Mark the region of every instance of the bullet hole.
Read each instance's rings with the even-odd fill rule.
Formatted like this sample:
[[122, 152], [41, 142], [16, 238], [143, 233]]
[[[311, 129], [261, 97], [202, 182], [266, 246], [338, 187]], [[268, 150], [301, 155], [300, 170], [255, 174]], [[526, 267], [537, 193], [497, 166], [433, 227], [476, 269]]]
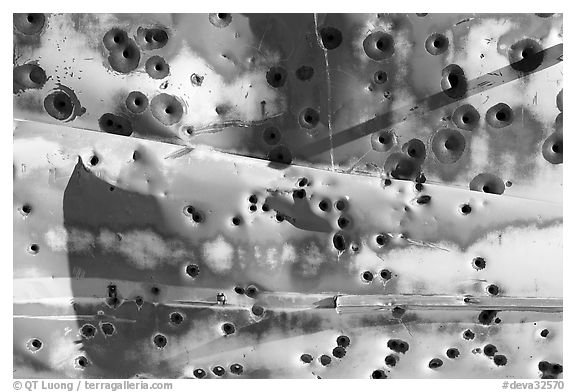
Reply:
[[299, 119], [299, 123], [300, 127], [307, 129], [311, 129], [317, 126], [319, 122], [320, 117], [318, 111], [312, 108], [306, 108], [300, 112]]
[[235, 226], [239, 226], [242, 222], [242, 218], [238, 216], [236, 216], [232, 218], [232, 224]]
[[402, 153], [394, 152], [388, 156], [384, 164], [384, 173], [396, 179], [409, 180], [414, 180], [419, 174], [421, 170], [421, 162]]
[[335, 358], [342, 358], [346, 355], [346, 351], [345, 348], [338, 346], [333, 349], [332, 354]]
[[313, 357], [309, 354], [302, 354], [300, 357], [300, 359], [302, 362], [307, 364], [312, 362], [313, 361]]
[[563, 88], [557, 95], [556, 100], [556, 104], [558, 109], [562, 112], [563, 110]]
[[486, 262], [484, 258], [480, 257], [475, 257], [472, 262], [473, 267], [477, 270], [481, 270], [485, 268], [486, 266]]
[[496, 310], [485, 310], [480, 312], [478, 319], [479, 322], [484, 325], [488, 325], [493, 321], [496, 316], [497, 312]]
[[544, 142], [542, 148], [542, 153], [544, 158], [550, 163], [555, 164], [559, 164], [563, 163], [563, 131], [554, 131]]
[[257, 296], [259, 291], [257, 287], [253, 285], [250, 285], [246, 288], [245, 293], [248, 297], [254, 298]]
[[300, 67], [295, 71], [295, 73], [296, 77], [300, 80], [304, 81], [308, 81], [309, 80], [313, 77], [314, 73], [314, 68], [309, 66], [304, 65]]
[[69, 95], [62, 91], [57, 91], [48, 95], [44, 100], [44, 107], [47, 113], [52, 117], [56, 119], [61, 121], [68, 120], [72, 115], [74, 109], [74, 105]]
[[115, 330], [115, 328], [113, 324], [108, 322], [105, 322], [100, 325], [100, 328], [102, 332], [105, 336], [110, 336], [114, 334]]
[[323, 47], [328, 50], [332, 50], [337, 48], [342, 42], [342, 33], [337, 29], [333, 27], [329, 26], [325, 26], [320, 29], [320, 36]]
[[348, 207], [348, 203], [346, 199], [339, 199], [335, 204], [335, 208], [339, 211], [344, 211]]
[[290, 151], [287, 147], [283, 146], [276, 146], [269, 152], [268, 156], [268, 160], [278, 163], [283, 164], [287, 164], [285, 165], [291, 164], [292, 160], [292, 155]]
[[90, 158], [89, 162], [91, 166], [95, 166], [98, 165], [99, 161], [99, 160], [98, 156], [94, 155]]
[[263, 316], [264, 312], [264, 308], [262, 306], [258, 305], [253, 305], [251, 309], [252, 314], [259, 317]]
[[443, 53], [447, 50], [449, 46], [449, 42], [448, 38], [444, 35], [439, 33], [433, 33], [426, 39], [425, 43], [425, 47], [428, 53], [432, 55], [439, 55]]
[[153, 286], [151, 289], [151, 291], [152, 295], [156, 296], [159, 295], [161, 290], [157, 286]]
[[463, 332], [463, 338], [466, 340], [473, 340], [475, 337], [475, 333], [473, 332], [469, 329], [468, 329]]
[[142, 297], [141, 296], [137, 296], [135, 299], [135, 303], [139, 309], [140, 308], [143, 306], [144, 301]]
[[472, 211], [472, 209], [470, 205], [468, 204], [464, 204], [460, 206], [460, 211], [463, 215], [467, 215], [471, 213]]
[[359, 250], [359, 245], [355, 243], [352, 243], [350, 246], [351, 250], [354, 252], [358, 252]]
[[255, 205], [250, 205], [249, 209], [252, 213], [253, 212], [257, 211], [257, 206]]
[[419, 17], [424, 17], [428, 15], [428, 13], [417, 13], [415, 14]]
[[126, 106], [129, 111], [135, 114], [139, 114], [145, 111], [148, 106], [148, 98], [141, 92], [137, 91], [133, 91], [126, 97]]
[[275, 145], [280, 142], [280, 141], [282, 137], [281, 132], [275, 127], [267, 127], [262, 133], [262, 138], [265, 143], [269, 145]]
[[415, 186], [415, 190], [419, 192], [423, 190], [424, 187], [422, 183], [416, 183]]
[[26, 216], [30, 214], [32, 210], [32, 208], [29, 204], [25, 204], [21, 207], [20, 211], [22, 215]]
[[34, 255], [38, 253], [39, 251], [39, 245], [37, 244], [31, 244], [28, 249], [28, 251], [30, 254], [34, 254]]
[[452, 120], [457, 127], [464, 130], [469, 131], [474, 130], [477, 126], [481, 117], [475, 107], [469, 104], [465, 104], [455, 109], [452, 115]]
[[[130, 39], [124, 31], [117, 29], [113, 29], [104, 35], [104, 44], [109, 51], [108, 61], [112, 69], [119, 73], [126, 74], [131, 72], [138, 68], [141, 56], [140, 51], [134, 40]], [[108, 36], [111, 31], [113, 33]]]
[[319, 362], [324, 366], [326, 366], [330, 364], [331, 362], [331, 357], [327, 355], [321, 355], [319, 359]]
[[428, 204], [431, 200], [431, 196], [427, 195], [421, 195], [423, 196], [419, 196], [416, 201], [419, 204]]
[[202, 369], [195, 369], [193, 372], [193, 374], [196, 378], [201, 379], [205, 377], [206, 376], [206, 372]]
[[545, 338], [549, 335], [549, 331], [548, 329], [544, 329], [540, 332], [540, 336], [544, 338]]
[[409, 344], [406, 342], [402, 340], [398, 339], [390, 339], [387, 343], [387, 347], [395, 352], [405, 354], [409, 349]]
[[417, 139], [411, 139], [402, 146], [402, 151], [410, 157], [415, 159], [420, 162], [424, 161], [426, 156], [426, 148], [424, 144], [421, 140]]
[[551, 368], [551, 372], [552, 374], [557, 375], [563, 373], [563, 366], [559, 364], [552, 364]]
[[534, 40], [529, 38], [525, 38], [511, 45], [508, 54], [510, 65], [512, 68], [518, 71], [527, 73], [536, 70], [543, 63], [544, 57], [543, 49], [541, 44]]
[[273, 66], [267, 71], [266, 75], [266, 79], [269, 85], [275, 88], [283, 87], [287, 78], [287, 74], [286, 70], [282, 67], [278, 66]]
[[513, 122], [514, 118], [513, 112], [511, 108], [507, 104], [503, 103], [498, 103], [493, 106], [487, 110], [486, 115], [486, 122], [491, 126], [498, 129], [503, 128], [509, 125]]
[[373, 133], [371, 136], [371, 145], [373, 150], [380, 152], [385, 152], [391, 149], [395, 145], [396, 141], [396, 136], [392, 130], [381, 130], [383, 131]]
[[209, 20], [212, 25], [218, 28], [222, 28], [226, 27], [231, 23], [232, 19], [232, 15], [228, 13], [210, 13], [209, 16]]
[[348, 336], [344, 335], [340, 335], [336, 340], [337, 345], [340, 347], [346, 348], [347, 347], [350, 345], [350, 339]]
[[84, 324], [80, 329], [80, 335], [87, 339], [90, 339], [94, 337], [96, 333], [96, 328], [91, 324]]
[[75, 364], [77, 368], [84, 368], [88, 365], [88, 361], [85, 356], [80, 356], [75, 359]]
[[43, 345], [42, 341], [36, 338], [32, 338], [34, 339], [30, 339], [27, 343], [27, 347], [30, 351], [35, 352], [36, 352], [41, 349]]
[[306, 191], [303, 189], [300, 189], [293, 191], [293, 198], [296, 199], [304, 199], [306, 196]]
[[340, 217], [339, 217], [337, 222], [338, 226], [342, 229], [344, 229], [350, 226], [351, 225], [351, 221], [348, 217], [342, 216]]
[[495, 296], [499, 294], [499, 287], [496, 285], [492, 284], [486, 287], [488, 288], [486, 289], [489, 294]]
[[449, 348], [446, 353], [447, 357], [451, 359], [453, 359], [457, 358], [460, 354], [459, 350], [456, 348]]
[[198, 277], [199, 273], [199, 266], [195, 264], [190, 264], [186, 266], [186, 274], [191, 277], [194, 278]]
[[151, 78], [159, 80], [159, 79], [163, 79], [169, 75], [170, 71], [170, 67], [162, 57], [157, 55], [151, 57], [147, 60], [145, 65], [145, 69], [147, 73]]
[[486, 193], [499, 194], [503, 194], [505, 189], [505, 185], [503, 181], [498, 177], [492, 174], [488, 173], [481, 173], [474, 177], [470, 183], [470, 190], [478, 191]]
[[212, 371], [216, 376], [220, 377], [224, 375], [225, 373], [225, 369], [221, 366], [215, 366], [212, 370]]
[[392, 278], [392, 273], [388, 269], [384, 269], [380, 271], [380, 275], [383, 280], [388, 280]]
[[380, 61], [388, 58], [392, 56], [394, 52], [394, 41], [393, 36], [389, 34], [381, 31], [377, 31], [370, 34], [364, 39], [363, 43], [363, 47], [366, 54], [369, 58], [376, 61]]
[[243, 372], [243, 366], [239, 364], [235, 363], [230, 366], [230, 371], [232, 374], [239, 375]]
[[309, 183], [308, 179], [306, 177], [302, 177], [304, 178], [299, 179], [298, 186], [303, 187], [308, 185]]
[[501, 321], [501, 319], [497, 317], [496, 317], [494, 321], [495, 324], [499, 324]]
[[158, 121], [167, 126], [179, 123], [183, 115], [183, 108], [181, 103], [173, 96], [165, 93], [161, 93], [152, 98], [150, 105], [151, 111], [153, 115]]
[[397, 360], [396, 356], [390, 354], [385, 357], [385, 364], [389, 367], [395, 367], [397, 363], [398, 359]]
[[495, 355], [493, 359], [494, 363], [498, 366], [505, 366], [507, 363], [507, 358], [505, 355], [497, 354], [499, 355]]
[[379, 369], [372, 371], [371, 378], [374, 379], [386, 379], [387, 377], [384, 371]]
[[392, 316], [397, 319], [401, 319], [404, 315], [406, 311], [407, 310], [401, 307], [397, 306], [392, 309]]
[[388, 236], [387, 236], [383, 234], [378, 234], [375, 239], [378, 246], [383, 246], [387, 244], [389, 240]]
[[236, 286], [234, 289], [235, 292], [240, 295], [243, 295], [245, 292], [244, 288], [240, 287], [241, 286]]
[[366, 283], [370, 283], [373, 279], [373, 275], [372, 272], [368, 271], [364, 271], [361, 275], [362, 281]]
[[443, 365], [443, 361], [439, 358], [433, 358], [429, 363], [429, 368], [434, 369], [436, 369], [442, 366]]
[[153, 341], [157, 348], [162, 349], [167, 345], [167, 339], [164, 335], [160, 334], [156, 334], [153, 339]]
[[432, 145], [432, 150], [439, 161], [444, 164], [449, 164], [454, 163], [460, 159], [466, 147], [466, 141], [463, 135], [459, 131], [448, 128], [441, 128], [434, 133], [431, 143]]
[[129, 39], [127, 34], [125, 31], [118, 28], [113, 28], [104, 34], [103, 43], [106, 49], [110, 51], [114, 50], [118, 50], [122, 48], [127, 43]]
[[284, 221], [284, 217], [281, 213], [277, 213], [275, 218], [277, 218], [275, 219], [279, 222], [283, 222]]
[[38, 89], [42, 88], [47, 80], [46, 72], [39, 66], [35, 64], [25, 64], [15, 67], [13, 70], [13, 93], [16, 94], [21, 91], [28, 89]]
[[170, 318], [170, 322], [175, 325], [179, 325], [183, 322], [184, 318], [182, 314], [178, 312], [172, 312], [169, 317]]
[[340, 233], [336, 233], [333, 237], [333, 244], [335, 248], [339, 251], [344, 251], [346, 248], [346, 241], [344, 236]]
[[99, 119], [99, 126], [102, 131], [113, 134], [125, 136], [130, 136], [132, 133], [132, 126], [129, 120], [123, 117], [115, 115], [111, 113], [104, 113]]
[[442, 70], [441, 88], [448, 97], [455, 99], [462, 98], [466, 94], [467, 90], [467, 80], [464, 73], [463, 69], [459, 66], [455, 64], [450, 64]]
[[28, 13], [20, 14], [14, 13], [13, 18], [14, 27], [21, 33], [27, 35], [34, 35], [39, 33], [43, 28], [45, 24], [45, 15], [41, 13]]
[[319, 205], [320, 210], [326, 212], [330, 211], [331, 207], [331, 201], [327, 199], [324, 199], [320, 201], [318, 207]]
[[388, 78], [386, 71], [379, 70], [374, 73], [373, 79], [376, 84], [383, 84], [387, 82]]
[[144, 50], [154, 50], [159, 49], [163, 47], [167, 44], [169, 38], [168, 33], [164, 30], [160, 28], [145, 28], [139, 27], [137, 30], [136, 40], [140, 47]]

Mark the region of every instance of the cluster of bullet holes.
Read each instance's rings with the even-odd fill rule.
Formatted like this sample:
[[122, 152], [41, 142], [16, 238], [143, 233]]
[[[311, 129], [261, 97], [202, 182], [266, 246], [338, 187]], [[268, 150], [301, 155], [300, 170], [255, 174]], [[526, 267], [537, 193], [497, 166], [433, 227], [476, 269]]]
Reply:
[[514, 116], [512, 109], [507, 104], [503, 103], [498, 103], [493, 106], [487, 110], [486, 115], [486, 122], [491, 126], [498, 129], [503, 128], [509, 126], [513, 122]]
[[145, 28], [139, 27], [137, 30], [136, 39], [139, 46], [145, 51], [150, 50], [154, 50], [162, 48], [167, 44], [168, 40], [168, 33], [164, 29], [158, 28]]
[[193, 206], [192, 205], [188, 205], [184, 207], [183, 211], [186, 216], [196, 223], [201, 223], [205, 221], [204, 213]]
[[428, 53], [432, 55], [439, 55], [447, 51], [449, 44], [449, 40], [445, 35], [438, 33], [433, 33], [426, 39], [425, 43], [425, 47]]
[[475, 107], [469, 104], [464, 104], [455, 109], [452, 115], [452, 120], [456, 126], [460, 129], [468, 131], [474, 130], [477, 126], [481, 117]]
[[173, 125], [179, 122], [183, 115], [183, 106], [177, 98], [171, 95], [162, 92], [151, 99], [150, 106], [152, 114], [158, 121], [167, 126]]
[[269, 85], [275, 88], [283, 87], [287, 78], [287, 74], [286, 70], [282, 67], [278, 66], [273, 66], [267, 71], [266, 75], [266, 79]]
[[482, 257], [475, 257], [472, 261], [472, 265], [474, 269], [479, 270], [481, 270], [485, 268], [486, 266], [486, 260]]
[[492, 358], [493, 362], [498, 366], [505, 366], [507, 363], [507, 358], [505, 355], [499, 354], [495, 354], [499, 351], [498, 350], [495, 346], [491, 344], [488, 344], [484, 346], [483, 351], [486, 356], [490, 358]]
[[96, 329], [92, 324], [84, 324], [80, 329], [80, 333], [83, 338], [88, 339], [92, 339], [95, 335], [97, 330]]
[[[365, 271], [361, 273], [361, 280], [365, 283], [371, 283], [374, 279], [374, 274], [370, 271]], [[379, 275], [382, 279], [385, 282], [391, 279], [392, 278], [392, 274], [390, 270], [386, 269], [382, 269], [379, 273]]]
[[58, 120], [63, 121], [70, 119], [73, 113], [74, 109], [74, 104], [70, 96], [66, 92], [62, 91], [56, 91], [49, 94], [44, 100], [43, 104], [46, 111], [50, 116]]
[[39, 89], [43, 87], [47, 80], [46, 71], [36, 64], [29, 63], [18, 66], [13, 69], [13, 93], [16, 94], [27, 89]]
[[209, 21], [213, 26], [220, 28], [223, 28], [228, 26], [231, 23], [232, 19], [232, 15], [228, 13], [211, 13], [208, 15]]
[[13, 13], [13, 21], [15, 29], [19, 32], [25, 35], [34, 35], [40, 33], [44, 27], [46, 18], [44, 14], [40, 13]]
[[249, 196], [248, 200], [250, 204], [249, 209], [252, 212], [258, 211], [257, 210], [258, 197], [254, 194]]
[[188, 276], [192, 278], [194, 278], [198, 277], [200, 270], [198, 265], [194, 264], [190, 264], [186, 266], [185, 271]]
[[148, 98], [141, 92], [137, 91], [133, 91], [128, 94], [125, 102], [127, 109], [134, 114], [138, 114], [143, 113], [147, 109], [148, 105]]
[[278, 128], [274, 127], [275, 126], [271, 126], [266, 128], [265, 128], [262, 133], [262, 138], [265, 143], [269, 145], [275, 145], [279, 143], [282, 137], [282, 135]]
[[503, 194], [505, 190], [505, 184], [501, 178], [492, 174], [488, 173], [481, 173], [473, 178], [469, 185], [470, 190], [482, 192], [486, 193], [499, 194]]
[[132, 133], [132, 126], [129, 120], [122, 116], [120, 116], [110, 113], [104, 113], [99, 119], [99, 126], [102, 131], [113, 134], [125, 136], [130, 136]]
[[171, 312], [169, 316], [170, 323], [174, 324], [175, 325], [180, 325], [184, 321], [184, 317], [181, 313], [177, 312]]
[[397, 138], [392, 129], [386, 129], [388, 130], [383, 130], [379, 132], [376, 132], [371, 135], [371, 145], [373, 150], [380, 152], [385, 152], [391, 149], [396, 143]]
[[153, 342], [155, 346], [159, 349], [164, 349], [166, 346], [168, 341], [167, 340], [166, 336], [165, 336], [162, 334], [156, 334], [153, 338]]
[[88, 361], [86, 357], [82, 356], [78, 356], [75, 360], [75, 367], [79, 369], [83, 369], [87, 367], [88, 365]]
[[363, 47], [366, 54], [369, 58], [375, 61], [379, 61], [387, 59], [394, 54], [394, 41], [393, 36], [389, 34], [382, 31], [377, 31], [370, 34], [364, 39], [363, 43]]
[[293, 191], [293, 199], [303, 199], [306, 197], [306, 193], [305, 189], [297, 189]]
[[449, 97], [454, 99], [458, 99], [463, 97], [466, 93], [467, 89], [467, 80], [464, 73], [463, 69], [459, 66], [455, 64], [450, 64], [442, 70], [441, 87], [444, 93]]
[[170, 68], [168, 63], [160, 56], [156, 55], [150, 57], [145, 64], [145, 69], [147, 73], [151, 78], [159, 80], [164, 78], [168, 76], [170, 72]]
[[305, 129], [311, 129], [315, 128], [318, 124], [320, 119], [319, 112], [312, 108], [304, 108], [300, 113], [298, 121], [300, 126]]
[[113, 335], [115, 332], [115, 327], [112, 323], [106, 322], [104, 322], [100, 324], [100, 328], [103, 334], [108, 337], [109, 336]]
[[544, 55], [542, 45], [529, 37], [517, 42], [510, 46], [508, 54], [511, 67], [516, 70], [525, 73], [531, 72], [535, 70], [543, 63]]
[[28, 248], [28, 251], [30, 254], [35, 255], [39, 252], [40, 248], [39, 245], [34, 243], [35, 244], [31, 244]]
[[326, 26], [321, 28], [319, 32], [321, 40], [323, 47], [327, 50], [331, 50], [335, 49], [341, 45], [343, 38], [341, 31], [336, 28], [330, 26]]
[[123, 30], [118, 28], [113, 28], [104, 35], [103, 41], [104, 45], [109, 52], [109, 56], [108, 58], [111, 68], [118, 72], [125, 74], [132, 72], [138, 67], [141, 55], [138, 47], [133, 39], [129, 38], [127, 33]]
[[273, 148], [268, 154], [268, 160], [278, 164], [287, 165], [291, 164], [292, 160], [292, 155], [290, 150], [286, 147], [281, 145]]
[[463, 135], [459, 131], [448, 128], [441, 128], [434, 133], [431, 143], [432, 150], [440, 163], [447, 164], [452, 164], [459, 160], [463, 154], [466, 146], [466, 141]]
[[398, 353], [405, 354], [409, 349], [409, 344], [405, 341], [398, 339], [389, 339], [387, 343], [387, 347], [393, 351]]
[[540, 361], [538, 364], [538, 369], [541, 373], [541, 379], [556, 379], [559, 374], [563, 373], [563, 366], [559, 364], [555, 363], [551, 363], [547, 361]]
[[300, 67], [294, 72], [296, 76], [299, 80], [303, 81], [307, 81], [311, 80], [314, 75], [314, 68], [310, 66], [304, 65]]
[[34, 353], [40, 350], [43, 346], [43, 344], [41, 340], [37, 338], [32, 338], [27, 342], [27, 346], [28, 350]]

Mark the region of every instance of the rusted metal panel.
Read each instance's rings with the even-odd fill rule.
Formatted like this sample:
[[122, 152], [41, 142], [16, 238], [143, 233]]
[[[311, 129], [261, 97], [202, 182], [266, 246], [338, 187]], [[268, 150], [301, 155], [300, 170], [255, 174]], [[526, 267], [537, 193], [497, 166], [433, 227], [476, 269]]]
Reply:
[[91, 377], [411, 378], [562, 377], [562, 15], [372, 15], [228, 14], [192, 15], [14, 14], [14, 377]]

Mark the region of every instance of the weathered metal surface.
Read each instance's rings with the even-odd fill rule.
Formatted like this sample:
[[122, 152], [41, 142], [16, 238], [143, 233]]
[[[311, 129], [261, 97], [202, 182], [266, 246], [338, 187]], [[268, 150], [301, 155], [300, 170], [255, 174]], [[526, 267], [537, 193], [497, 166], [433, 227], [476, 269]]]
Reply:
[[76, 15], [14, 16], [14, 355], [15, 377], [254, 377], [392, 377], [526, 378], [562, 377], [562, 16], [512, 15]]

